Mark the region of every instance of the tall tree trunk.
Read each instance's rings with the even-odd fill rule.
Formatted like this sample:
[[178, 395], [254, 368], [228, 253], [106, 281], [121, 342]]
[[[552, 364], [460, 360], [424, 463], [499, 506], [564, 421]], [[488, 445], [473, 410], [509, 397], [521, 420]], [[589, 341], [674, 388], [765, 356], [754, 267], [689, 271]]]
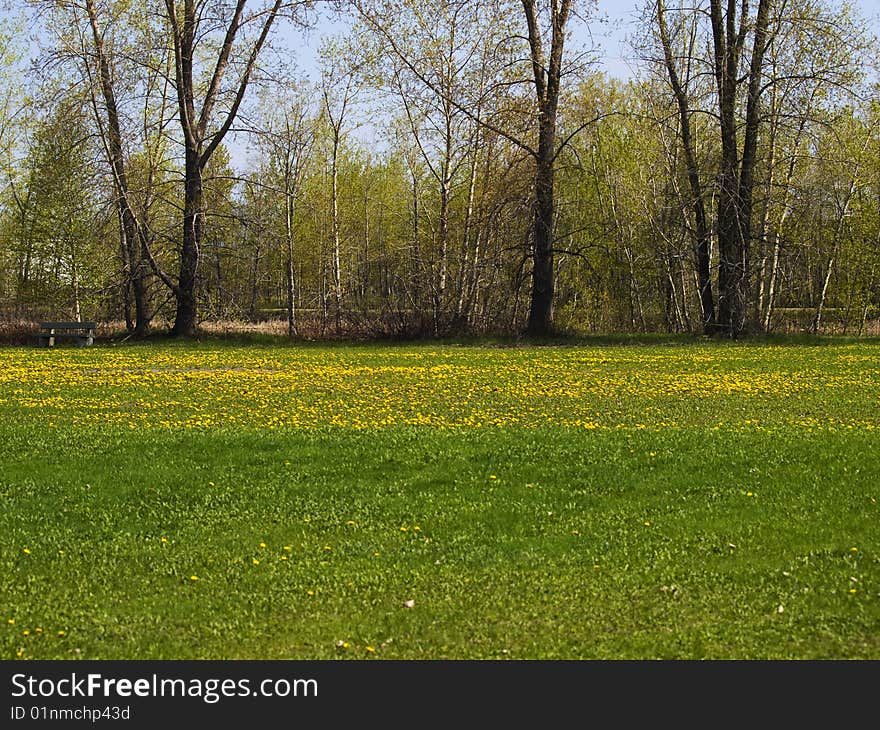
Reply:
[[[458, 299], [456, 307], [456, 320], [459, 325], [466, 316], [465, 307], [467, 296], [468, 269], [471, 264], [470, 253], [470, 245], [473, 228], [473, 223], [476, 187], [477, 168], [478, 162], [477, 145], [475, 141], [471, 154], [472, 156], [469, 171], [468, 190], [461, 249], [458, 282]], [[475, 131], [475, 140], [478, 133]]]
[[421, 277], [420, 214], [418, 179], [414, 164], [411, 170], [412, 214], [412, 221], [411, 268], [410, 281], [407, 288], [410, 292], [410, 300], [415, 314], [421, 319], [422, 314]]
[[785, 213], [783, 213], [779, 224], [774, 231], [774, 239], [769, 277], [767, 288], [766, 302], [763, 317], [762, 324], [764, 332], [769, 332], [771, 328], [772, 316], [777, 294], [777, 287], [781, 241], [781, 227], [785, 219]]
[[534, 220], [533, 245], [532, 295], [526, 332], [534, 336], [545, 336], [551, 333], [553, 328], [553, 303], [555, 286], [553, 262], [554, 258], [554, 161], [555, 123], [551, 124], [542, 113], [539, 150], [535, 183], [536, 194]]
[[770, 0], [759, 0], [748, 80], [747, 104], [743, 153], [740, 161], [737, 140], [736, 99], [739, 63], [746, 33], [748, 19], [745, 12], [740, 18], [738, 29], [736, 17], [737, 0], [728, 0], [726, 14], [722, 13], [721, 0], [711, 0], [711, 19], [714, 47], [715, 71], [718, 91], [722, 149], [722, 159], [718, 188], [717, 229], [719, 248], [719, 296], [718, 319], [721, 333], [736, 338], [745, 328], [749, 281], [749, 256], [753, 191], [759, 126], [759, 106], [763, 60], [766, 45]]
[[[763, 327], [763, 314], [765, 310], [765, 298], [767, 286], [767, 264], [770, 253], [768, 249], [768, 236], [771, 219], [771, 210], [773, 203], [773, 191], [776, 178], [776, 162], [779, 121], [778, 94], [778, 87], [775, 83], [772, 87], [769, 112], [770, 122], [767, 146], [766, 177], [762, 210], [757, 238], [759, 245], [759, 265], [755, 281], [756, 299], [753, 319], [757, 326]], [[773, 75], [777, 75], [777, 61], [774, 54], [772, 61]]]
[[[100, 29], [94, 0], [86, 0], [85, 4], [91, 28], [100, 82], [107, 118], [106, 134], [103, 136], [113, 176], [125, 252], [125, 281], [133, 296], [135, 305], [135, 318], [133, 334], [138, 337], [144, 336], [148, 331], [150, 316], [148, 310], [146, 290], [146, 272], [140, 254], [140, 242], [138, 224], [129, 199], [129, 189], [123, 153], [120, 121], [109, 61]], [[131, 316], [126, 313], [127, 324]], [[102, 131], [105, 126], [99, 122]]]
[[[778, 220], [773, 228], [773, 242], [770, 268], [766, 288], [766, 294], [761, 312], [761, 322], [764, 333], [770, 331], [773, 310], [778, 292], [778, 272], [781, 249], [782, 232], [790, 212], [789, 200], [792, 192], [791, 185], [795, 172], [802, 139], [806, 126], [808, 116], [804, 115], [800, 121], [797, 133], [795, 137], [793, 150], [786, 171], [782, 209]], [[812, 103], [812, 95], [807, 109], [809, 110]]]
[[224, 77], [227, 72], [238, 34], [244, 22], [247, 0], [236, 0], [234, 8], [222, 9], [220, 13], [226, 28], [209, 81], [205, 86], [201, 109], [196, 110], [195, 99], [197, 89], [202, 88], [194, 81], [194, 69], [198, 58], [197, 47], [203, 35], [210, 32], [200, 26], [204, 19], [205, 8], [195, 0], [183, 0], [182, 9], [178, 0], [164, 0], [166, 15], [173, 44], [175, 63], [175, 82], [185, 154], [183, 241], [181, 246], [179, 274], [175, 291], [177, 310], [172, 332], [173, 336], [192, 337], [197, 330], [197, 297], [198, 273], [203, 226], [203, 172], [211, 157], [231, 128], [242, 102], [259, 54], [281, 7], [283, 0], [276, 0], [256, 16], [260, 18], [261, 30], [246, 54], [242, 71], [235, 85], [228, 109], [216, 131], [208, 132], [217, 104]]
[[285, 226], [286, 258], [285, 262], [286, 274], [286, 293], [288, 336], [293, 337], [297, 336], [295, 290], [296, 283], [294, 271], [294, 251], [293, 228], [295, 209], [295, 200], [292, 192], [288, 187], [285, 191], [286, 204], [285, 209]]
[[571, 6], [571, 0], [550, 3], [551, 44], [549, 60], [545, 57], [535, 0], [522, 0], [528, 27], [528, 37], [538, 110], [538, 145], [534, 155], [536, 165], [532, 262], [532, 292], [526, 333], [532, 336], [547, 336], [553, 332], [553, 306], [555, 289], [554, 254], [554, 220], [555, 212], [554, 187], [558, 101], [561, 83], [565, 29]]
[[174, 336], [191, 337], [195, 335], [197, 327], [197, 281], [203, 225], [203, 189], [202, 170], [197, 152], [187, 150], [185, 166], [185, 181], [183, 243], [180, 258], [180, 266], [176, 294], [177, 310], [172, 332]]
[[221, 321], [225, 319], [226, 315], [223, 268], [222, 264], [221, 245], [219, 241], [214, 241], [212, 248], [214, 251], [214, 262], [216, 289], [216, 303], [214, 315]]
[[332, 256], [332, 270], [335, 313], [335, 325], [338, 334], [341, 326], [341, 316], [343, 304], [343, 298], [341, 270], [341, 258], [340, 253], [341, 241], [338, 201], [339, 194], [338, 185], [338, 152], [340, 143], [338, 133], [334, 133], [331, 162], [331, 218], [333, 243]]
[[849, 209], [857, 184], [858, 171], [861, 164], [861, 159], [853, 162], [855, 168], [852, 173], [850, 184], [843, 202], [839, 207], [835, 224], [832, 250], [827, 263], [820, 290], [816, 307], [812, 329], [814, 334], [818, 334], [820, 328], [830, 280], [833, 272], [833, 268], [838, 256], [843, 232], [843, 225]]
[[123, 274], [120, 286], [120, 291], [122, 299], [123, 311], [123, 315], [127, 332], [133, 333], [135, 328], [135, 323], [132, 316], [132, 304], [133, 294], [132, 290], [131, 269], [129, 258], [129, 253], [126, 241], [126, 237], [122, 225], [122, 220], [120, 215], [120, 263]]
[[822, 279], [822, 283], [819, 294], [812, 326], [812, 330], [813, 334], [819, 334], [829, 285], [832, 275], [836, 258], [836, 246], [835, 251], [829, 259], [827, 263], [825, 273]]
[[741, 262], [741, 235], [737, 195], [739, 188], [738, 174], [739, 170], [735, 112], [739, 46], [737, 42], [735, 2], [728, 0], [727, 17], [723, 17], [720, 0], [711, 0], [711, 17], [714, 47], [715, 74], [717, 83], [722, 151], [721, 167], [718, 178], [717, 221], [717, 232], [719, 251], [719, 311], [718, 316], [720, 330], [729, 336], [735, 336], [735, 323], [738, 318], [738, 293], [743, 271], [737, 270]]
[[71, 266], [71, 278], [73, 301], [73, 318], [77, 323], [82, 321], [81, 311], [80, 290], [78, 259], [76, 255], [76, 244], [72, 239], [70, 242]]
[[695, 255], [697, 282], [701, 307], [703, 331], [707, 334], [714, 332], [716, 324], [715, 303], [712, 289], [711, 270], [711, 230], [709, 226], [691, 126], [691, 112], [688, 98], [680, 79], [673, 58], [666, 20], [664, 0], [657, 0], [658, 22], [666, 67], [678, 107], [680, 131], [695, 222]]
[[450, 182], [448, 178], [449, 170], [449, 161], [448, 157], [444, 160], [443, 171], [443, 177], [440, 187], [440, 204], [438, 232], [439, 243], [437, 257], [437, 278], [434, 290], [434, 304], [433, 309], [434, 331], [437, 335], [443, 310], [445, 306], [445, 297], [447, 285], [448, 269], [449, 228]]
[[249, 319], [254, 324], [257, 320], [257, 309], [259, 298], [259, 280], [261, 249], [259, 236], [254, 245], [251, 271], [250, 292]]

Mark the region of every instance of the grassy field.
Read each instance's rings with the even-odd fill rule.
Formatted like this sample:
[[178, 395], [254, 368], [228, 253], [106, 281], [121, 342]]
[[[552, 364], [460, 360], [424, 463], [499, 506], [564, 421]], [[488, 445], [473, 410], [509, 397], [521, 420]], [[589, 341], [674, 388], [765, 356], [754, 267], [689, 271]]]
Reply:
[[803, 345], [677, 343], [546, 347], [409, 346], [295, 347], [160, 344], [51, 350], [0, 349], [0, 652], [2, 658], [431, 659], [880, 658], [880, 344], [876, 342]]

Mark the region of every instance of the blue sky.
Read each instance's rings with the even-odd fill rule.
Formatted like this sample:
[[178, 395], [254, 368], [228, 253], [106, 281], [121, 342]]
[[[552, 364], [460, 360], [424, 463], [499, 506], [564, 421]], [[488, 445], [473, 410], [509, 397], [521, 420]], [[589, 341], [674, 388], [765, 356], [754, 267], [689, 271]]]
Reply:
[[[575, 36], [573, 41], [587, 44], [591, 34], [598, 51], [598, 61], [602, 69], [610, 75], [628, 79], [634, 72], [632, 65], [632, 52], [627, 43], [627, 36], [634, 31], [640, 9], [644, 7], [646, 0], [599, 0], [587, 23], [576, 21], [571, 24]], [[311, 33], [311, 40], [300, 48], [299, 60], [301, 67], [311, 73], [314, 69], [314, 54], [321, 34], [338, 32], [339, 28], [325, 22]], [[880, 34], [880, 0], [849, 0], [868, 20], [875, 33]], [[843, 0], [831, 0], [838, 3]]]
[[[625, 46], [626, 34], [632, 29], [632, 23], [636, 16], [636, 6], [643, 4], [644, 0], [599, 0], [597, 9], [592, 12], [589, 22], [585, 24], [577, 20], [569, 24], [575, 34], [574, 42], [589, 45], [590, 34], [595, 44], [601, 47], [601, 52], [597, 54], [602, 67], [607, 73], [623, 78], [630, 76], [632, 71], [627, 64], [626, 59], [628, 52]], [[314, 76], [316, 71], [314, 58], [321, 35], [340, 33], [343, 28], [342, 24], [335, 24], [326, 20], [308, 34], [308, 38], [300, 40], [301, 36], [297, 36], [298, 54], [298, 63], [310, 76]]]
[[[575, 19], [570, 25], [573, 35], [572, 41], [566, 49], [570, 55], [578, 46], [595, 48], [595, 55], [599, 68], [609, 75], [624, 79], [631, 77], [636, 71], [633, 59], [633, 53], [627, 42], [627, 37], [636, 30], [640, 9], [644, 7], [646, 0], [599, 0], [586, 22]], [[315, 59], [321, 36], [338, 34], [344, 30], [344, 24], [324, 20], [306, 36], [284, 34], [287, 40], [296, 46], [297, 66], [314, 81], [318, 81], [318, 69]], [[880, 33], [880, 0], [850, 0], [870, 20], [870, 24], [876, 33]], [[229, 139], [228, 143], [234, 165], [240, 169], [247, 164], [247, 151], [238, 141]], [[383, 140], [379, 139], [372, 124], [368, 122], [359, 127], [357, 136], [372, 144], [382, 146]]]

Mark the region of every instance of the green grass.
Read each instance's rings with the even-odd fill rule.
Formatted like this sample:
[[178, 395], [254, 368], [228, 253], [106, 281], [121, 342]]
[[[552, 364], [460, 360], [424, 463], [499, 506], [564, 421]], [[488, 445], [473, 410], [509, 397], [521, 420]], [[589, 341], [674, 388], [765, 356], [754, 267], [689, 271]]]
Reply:
[[517, 348], [446, 346], [286, 347], [170, 344], [49, 351], [0, 350], [0, 652], [3, 658], [433, 659], [880, 658], [880, 344], [823, 342], [822, 346], [695, 343]]

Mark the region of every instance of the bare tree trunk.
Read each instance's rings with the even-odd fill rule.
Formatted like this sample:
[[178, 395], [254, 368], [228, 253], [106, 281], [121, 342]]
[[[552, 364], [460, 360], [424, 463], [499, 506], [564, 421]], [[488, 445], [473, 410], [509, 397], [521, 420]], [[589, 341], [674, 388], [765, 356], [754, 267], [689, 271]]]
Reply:
[[175, 63], [175, 81], [185, 154], [183, 237], [176, 290], [177, 310], [171, 334], [183, 337], [193, 337], [197, 328], [197, 286], [203, 227], [203, 170], [231, 128], [243, 99], [259, 54], [282, 5], [282, 0], [276, 0], [259, 14], [261, 30], [249, 50], [228, 109], [217, 130], [209, 134], [209, 127], [238, 34], [244, 22], [247, 0], [236, 0], [235, 6], [224, 18], [226, 29], [212, 74], [205, 88], [201, 109], [196, 111], [195, 98], [199, 86], [194, 77], [194, 67], [197, 61], [197, 45], [205, 29], [201, 26], [204, 9], [197, 0], [183, 0], [182, 18], [177, 0], [163, 0], [173, 44]]
[[343, 293], [341, 280], [340, 233], [340, 227], [338, 203], [339, 192], [338, 187], [338, 165], [339, 133], [334, 131], [331, 161], [331, 214], [332, 236], [332, 270], [334, 305], [335, 326], [338, 334], [341, 326], [341, 316], [343, 304]]
[[[802, 141], [815, 97], [816, 88], [811, 93], [804, 113], [800, 120], [794, 140], [793, 148], [786, 171], [783, 190], [782, 211], [773, 230], [773, 241], [770, 271], [766, 286], [766, 295], [762, 296], [761, 322], [763, 331], [769, 332], [778, 289], [778, 269], [781, 250], [782, 232], [790, 212], [789, 202], [792, 191], [791, 183], [794, 177]], [[775, 134], [774, 141], [771, 147], [771, 154], [775, 145]]]
[[73, 317], [76, 322], [82, 322], [81, 312], [78, 258], [76, 254], [76, 244], [74, 240], [69, 241], [71, 264], [71, 280], [73, 299]]
[[691, 112], [688, 99], [678, 74], [672, 55], [665, 16], [664, 0], [657, 0], [658, 14], [658, 22], [666, 67], [678, 106], [680, 131], [692, 201], [695, 224], [695, 251], [697, 284], [700, 297], [703, 331], [707, 334], [714, 332], [716, 324], [715, 303], [712, 290], [711, 271], [711, 231], [708, 223], [703, 190], [697, 163], [690, 118]]
[[458, 298], [456, 308], [456, 319], [459, 323], [465, 315], [464, 311], [466, 300], [467, 274], [470, 263], [470, 244], [473, 226], [476, 184], [476, 173], [478, 164], [476, 144], [471, 152], [472, 157], [469, 171], [467, 201], [465, 211], [464, 229], [462, 236], [458, 282]]
[[414, 165], [411, 172], [412, 189], [412, 233], [411, 256], [411, 272], [410, 281], [407, 288], [411, 291], [410, 297], [415, 313], [421, 318], [422, 301], [421, 288], [421, 258], [420, 235], [420, 213], [418, 179]]
[[[869, 311], [871, 303], [870, 298], [866, 298], [866, 300], [860, 320], [857, 336], [861, 337], [865, 331]], [[876, 266], [872, 266], [867, 291], [872, 291], [874, 287]]]
[[759, 265], [757, 273], [755, 287], [757, 294], [755, 302], [754, 321], [762, 324], [762, 319], [765, 306], [765, 296], [768, 253], [767, 242], [767, 236], [770, 220], [773, 187], [775, 178], [776, 138], [777, 126], [775, 122], [776, 114], [776, 106], [777, 88], [774, 84], [771, 96], [771, 125], [768, 143], [767, 164], [767, 173], [761, 217], [757, 236], [760, 249], [759, 256]]
[[259, 297], [259, 288], [260, 260], [262, 256], [262, 250], [259, 229], [256, 233], [253, 248], [253, 256], [251, 264], [250, 277], [250, 287], [249, 306], [248, 313], [250, 321], [253, 323], [257, 321], [257, 308]]
[[780, 222], [780, 226], [774, 231], [774, 241], [772, 249], [772, 258], [768, 283], [767, 287], [766, 306], [763, 316], [763, 330], [768, 333], [771, 327], [772, 315], [775, 304], [777, 292], [777, 284], [780, 250], [781, 226], [785, 218], [785, 212]]
[[285, 265], [286, 273], [286, 293], [288, 336], [293, 337], [297, 336], [296, 315], [296, 282], [294, 268], [294, 232], [293, 227], [295, 211], [295, 200], [288, 187], [285, 191], [286, 204], [285, 209], [285, 231], [286, 253]]
[[120, 262], [123, 275], [120, 284], [120, 290], [123, 308], [123, 315], [127, 332], [133, 333], [135, 329], [135, 324], [132, 314], [132, 301], [133, 297], [131, 275], [130, 276], [131, 267], [126, 237], [120, 215]]
[[766, 47], [770, 0], [759, 0], [749, 72], [744, 146], [740, 161], [737, 144], [736, 96], [738, 81], [738, 70], [748, 19], [744, 11], [737, 26], [735, 0], [728, 0], [726, 18], [722, 12], [722, 0], [711, 0], [711, 21], [714, 46], [715, 73], [718, 91], [722, 149], [722, 162], [719, 176], [717, 224], [719, 249], [719, 295], [718, 320], [721, 331], [729, 337], [736, 337], [744, 330], [748, 297], [753, 178], [757, 157], [762, 64]]
[[[146, 273], [140, 257], [140, 240], [137, 221], [129, 201], [129, 188], [122, 146], [122, 136], [117, 104], [103, 34], [100, 29], [94, 0], [86, 0], [85, 5], [91, 27], [100, 83], [107, 117], [106, 135], [95, 105], [95, 110], [112, 171], [122, 232], [124, 256], [123, 267], [125, 283], [125, 314], [127, 328], [139, 338], [147, 333], [150, 318], [147, 301], [145, 279]], [[133, 295], [135, 307], [134, 325], [132, 328], [130, 309], [127, 294], [128, 290]]]
[[188, 150], [186, 154], [185, 171], [185, 185], [183, 231], [183, 243], [180, 256], [180, 266], [176, 293], [177, 309], [172, 334], [176, 336], [191, 337], [195, 335], [197, 324], [197, 282], [203, 226], [203, 192], [202, 171], [197, 150]]
[[360, 275], [358, 285], [362, 307], [365, 313], [369, 313], [369, 300], [371, 268], [370, 263], [370, 238], [371, 234], [370, 227], [369, 189], [365, 185], [364, 196], [364, 217], [363, 221], [364, 227], [362, 258], [360, 269]]
[[435, 334], [437, 334], [445, 303], [445, 296], [447, 285], [448, 265], [449, 229], [450, 184], [449, 177], [449, 162], [448, 157], [444, 159], [443, 172], [443, 177], [440, 188], [440, 204], [438, 234], [439, 241], [437, 267], [437, 280], [434, 288], [433, 317]]
[[563, 51], [566, 27], [572, 0], [564, 0], [552, 3], [550, 8], [551, 44], [549, 61], [545, 59], [535, 0], [521, 0], [526, 16], [538, 111], [538, 145], [534, 155], [536, 164], [535, 181], [535, 200], [532, 259], [532, 292], [526, 333], [533, 336], [547, 336], [553, 331], [553, 307], [555, 288], [554, 265], [554, 226], [555, 222], [554, 187], [558, 101], [561, 84]]
[[214, 241], [213, 245], [214, 253], [214, 262], [216, 290], [216, 298], [215, 315], [221, 321], [225, 319], [226, 314], [224, 284], [220, 241]]
[[687, 282], [687, 277], [685, 272], [685, 268], [679, 261], [679, 276], [682, 290], [681, 307], [683, 318], [683, 323], [686, 331], [691, 332], [692, 328], [688, 305], [689, 297]]

